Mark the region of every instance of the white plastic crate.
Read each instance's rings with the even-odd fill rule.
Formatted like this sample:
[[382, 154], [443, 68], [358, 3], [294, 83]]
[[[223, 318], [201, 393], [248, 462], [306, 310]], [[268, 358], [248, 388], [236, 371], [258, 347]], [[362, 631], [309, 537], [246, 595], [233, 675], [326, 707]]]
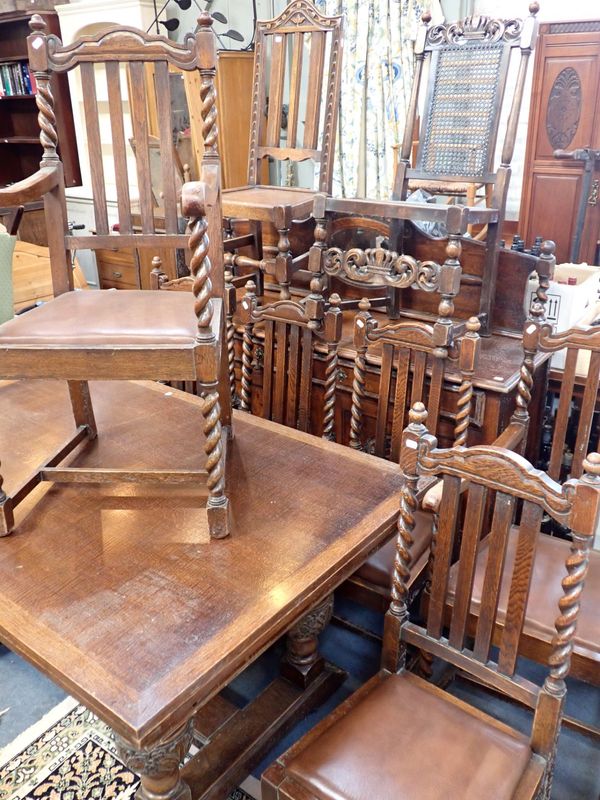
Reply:
[[[555, 331], [564, 331], [576, 325], [585, 315], [588, 308], [598, 300], [600, 293], [600, 267], [590, 266], [586, 264], [562, 264], [555, 267], [554, 280], [550, 281], [546, 311], [546, 319], [552, 324]], [[534, 299], [538, 282], [536, 278], [529, 280], [524, 302], [525, 315], [528, 314], [531, 303]], [[558, 369], [563, 369], [565, 361], [565, 351], [561, 351], [552, 356], [551, 367]], [[577, 282], [574, 286], [566, 283], [567, 279], [575, 277]]]

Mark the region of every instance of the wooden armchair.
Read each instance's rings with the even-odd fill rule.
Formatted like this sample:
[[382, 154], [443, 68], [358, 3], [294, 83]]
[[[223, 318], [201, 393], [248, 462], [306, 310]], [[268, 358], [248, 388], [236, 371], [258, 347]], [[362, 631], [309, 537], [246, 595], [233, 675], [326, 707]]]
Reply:
[[[351, 414], [351, 448], [372, 450], [376, 455], [398, 461], [403, 429], [411, 406], [417, 401], [429, 403], [428, 429], [435, 434], [448, 422], [441, 419], [441, 401], [451, 354], [457, 359], [461, 377], [456, 398], [452, 436], [455, 445], [465, 446], [467, 440], [473, 393], [472, 379], [476, 366], [480, 344], [478, 319], [472, 317], [464, 326], [448, 326], [442, 318], [432, 326], [418, 321], [394, 322], [378, 327], [368, 311], [361, 311], [355, 322], [355, 342], [356, 351]], [[342, 594], [377, 611], [384, 612], [390, 602], [395, 554], [395, 543], [393, 539], [372, 554], [360, 568], [341, 588]], [[421, 507], [415, 511], [416, 526], [409, 584], [411, 594], [421, 586], [427, 564], [427, 553], [436, 525], [435, 513], [428, 506], [429, 495], [436, 492], [436, 486], [420, 491]], [[374, 437], [365, 439], [362, 410], [368, 385], [367, 351], [380, 348], [378, 355], [381, 360], [381, 376], [377, 392], [378, 404]]]
[[[329, 193], [331, 189], [341, 72], [342, 44], [341, 31], [342, 17], [323, 17], [309, 0], [293, 0], [276, 19], [257, 22], [256, 34], [248, 186], [223, 191], [223, 212], [226, 218], [238, 217], [251, 220], [258, 225], [259, 251], [255, 259], [240, 254], [227, 252], [227, 263], [233, 267], [252, 267], [258, 270], [260, 295], [263, 271], [273, 275], [281, 286], [281, 299], [289, 299], [289, 285], [293, 271], [306, 262], [306, 253], [292, 259], [288, 234], [293, 221], [310, 218], [315, 190], [287, 186], [260, 185], [261, 166], [264, 158], [291, 165], [309, 160], [318, 165], [318, 191]], [[274, 224], [279, 236], [276, 259], [263, 259], [260, 226], [264, 223]], [[282, 142], [282, 115], [284, 97], [288, 98], [287, 122]], [[236, 245], [234, 239], [226, 242], [228, 251]], [[322, 96], [326, 104], [322, 114]], [[266, 94], [268, 85], [268, 112]]]
[[[504, 217], [517, 127], [529, 57], [536, 41], [538, 2], [529, 4], [530, 17], [523, 19], [502, 20], [477, 15], [449, 24], [431, 25], [429, 12], [424, 13], [422, 26], [415, 45], [416, 68], [412, 92], [392, 197], [396, 200], [405, 200], [410, 188], [417, 185], [435, 192], [441, 188], [461, 193], [474, 185], [485, 185], [491, 192], [489, 208], [464, 208], [467, 221], [464, 229], [457, 229], [454, 206], [432, 206], [436, 214], [444, 208], [448, 216], [443, 220], [449, 235], [466, 233], [471, 225], [487, 224], [485, 267], [480, 303], [482, 334], [489, 334], [498, 270], [499, 244]], [[512, 51], [519, 48], [520, 52], [518, 75], [509, 113], [499, 166], [494, 170], [494, 157], [504, 93]], [[424, 74], [428, 75], [424, 113], [421, 119], [416, 164], [411, 166], [413, 130]], [[391, 248], [401, 252], [406, 223], [399, 219], [394, 225]], [[412, 221], [432, 221], [430, 206], [423, 204], [421, 215], [412, 216]]]
[[[524, 355], [516, 410], [511, 424], [500, 438], [505, 442], [522, 438], [528, 423], [528, 408], [534, 376], [534, 362], [537, 352], [555, 353], [566, 348], [566, 360], [557, 410], [548, 473], [552, 479], [559, 480], [568, 419], [572, 408], [578, 363], [587, 367], [587, 377], [580, 404], [576, 443], [570, 475], [571, 480], [581, 478], [585, 470], [585, 454], [594, 431], [593, 422], [600, 381], [600, 329], [596, 327], [573, 328], [565, 332], [553, 333], [550, 326], [544, 323], [542, 306], [535, 304], [524, 333]], [[533, 571], [519, 651], [522, 655], [539, 662], [546, 662], [553, 648], [553, 618], [557, 594], [557, 582], [562, 562], [568, 558], [577, 559], [577, 534], [572, 530], [567, 541], [541, 532], [537, 537], [536, 567]], [[592, 550], [589, 555], [589, 570], [587, 580], [587, 596], [582, 602], [577, 632], [574, 636], [571, 672], [573, 676], [595, 685], [600, 685], [600, 621], [598, 615], [600, 600], [600, 551]], [[486, 536], [478, 549], [473, 574], [473, 601], [470, 612], [470, 624], [474, 626], [483, 612], [486, 589], [484, 576], [493, 543], [490, 536]], [[508, 612], [509, 592], [508, 577], [500, 585], [494, 636], [498, 640], [510, 623]], [[517, 562], [519, 557], [517, 528], [511, 528], [507, 537], [505, 558], [509, 566]], [[454, 598], [460, 579], [461, 564], [452, 567], [449, 580], [450, 598]], [[575, 720], [569, 720], [569, 725], [600, 737], [600, 727], [586, 725]], [[571, 524], [559, 519], [560, 524], [569, 528]]]
[[[200, 17], [199, 32], [180, 45], [130, 28], [116, 29], [65, 46], [54, 36], [46, 36], [44, 21], [34, 14], [28, 39], [29, 63], [35, 73], [43, 155], [39, 173], [0, 191], [0, 205], [12, 205], [43, 197], [46, 218], [55, 299], [0, 326], [1, 377], [68, 380], [76, 428], [70, 440], [47, 460], [12, 497], [0, 494], [0, 533], [9, 533], [14, 525], [13, 510], [40, 481], [71, 482], [174, 481], [208, 485], [208, 525], [213, 538], [229, 534], [228, 501], [224, 491], [225, 433], [231, 426], [229, 394], [226, 367], [221, 344], [224, 334], [221, 272], [222, 256], [219, 160], [216, 148], [214, 78], [215, 51], [210, 15]], [[81, 443], [90, 442], [98, 436], [87, 380], [159, 379], [199, 381], [204, 399], [206, 468], [203, 472], [96, 469], [79, 470], [64, 461]], [[205, 92], [205, 152], [201, 183], [187, 184], [183, 192], [183, 213], [189, 217], [193, 299], [180, 292], [115, 291], [74, 292], [68, 251], [78, 248], [129, 247], [162, 249], [187, 246], [188, 237], [178, 233], [177, 202], [171, 143], [169, 69], [170, 62], [185, 70], [199, 70]], [[79, 69], [82, 83], [96, 221], [97, 236], [68, 236], [62, 165], [59, 159], [49, 74]], [[145, 62], [153, 65], [161, 125], [165, 234], [155, 233], [146, 135], [148, 131], [143, 77]], [[113, 159], [118, 193], [119, 235], [110, 235], [99, 124], [96, 79], [99, 74], [106, 78], [113, 145]], [[121, 66], [129, 71], [142, 231], [137, 235], [132, 231], [121, 92]]]
[[[241, 399], [240, 407], [244, 410], [251, 410], [253, 366], [257, 353], [255, 342], [262, 342], [262, 404], [260, 413], [265, 418], [308, 432], [318, 430], [324, 438], [334, 439], [334, 408], [337, 371], [337, 350], [342, 330], [342, 313], [339, 307], [339, 298], [331, 297], [329, 303], [325, 303], [318, 278], [314, 278], [311, 284], [311, 293], [301, 302], [282, 300], [259, 307], [255, 292], [257, 287], [250, 281], [246, 286], [246, 293], [239, 305], [239, 317], [244, 327], [242, 356]], [[317, 349], [321, 350], [325, 363], [321, 394], [322, 402], [318, 411], [312, 408], [316, 394], [313, 390], [314, 364], [317, 357]]]
[[[416, 404], [402, 440], [401, 467], [405, 480], [401, 493], [392, 600], [385, 621], [382, 670], [266, 770], [262, 778], [263, 799], [329, 800], [333, 798], [446, 798], [456, 800], [550, 798], [554, 758], [566, 691], [565, 678], [568, 674], [591, 541], [600, 516], [600, 455], [593, 453], [584, 462], [584, 475], [561, 486], [513, 452], [493, 447], [436, 449], [436, 439], [427, 433], [425, 406]], [[517, 656], [532, 575], [537, 561], [536, 544], [543, 511], [573, 528], [574, 548], [552, 590], [555, 599], [554, 630], [547, 677], [541, 687], [517, 673]], [[535, 708], [530, 736], [519, 732], [406, 671], [406, 645], [416, 646]], [[431, 593], [425, 623], [418, 624], [409, 619], [407, 578], [411, 559], [418, 477], [432, 475], [443, 479], [444, 495], [432, 569]], [[475, 560], [487, 500], [494, 506], [484, 597], [477, 627], [469, 630]], [[508, 584], [507, 623], [495, 654], [493, 633], [502, 577]], [[448, 613], [444, 613], [453, 548], [460, 547], [460, 571], [455, 600]], [[503, 558], [516, 506], [521, 505], [515, 565]], [[465, 521], [460, 524], [459, 504], [462, 480], [468, 483]]]

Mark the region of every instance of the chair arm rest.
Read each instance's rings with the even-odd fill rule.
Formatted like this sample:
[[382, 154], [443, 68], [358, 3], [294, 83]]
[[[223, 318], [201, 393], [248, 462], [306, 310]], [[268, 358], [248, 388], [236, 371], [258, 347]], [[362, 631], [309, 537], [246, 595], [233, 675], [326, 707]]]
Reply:
[[422, 501], [422, 509], [433, 513], [437, 513], [441, 502], [443, 487], [443, 480], [438, 480], [425, 494]]
[[0, 188], [0, 206], [14, 206], [41, 199], [43, 195], [59, 185], [60, 173], [56, 166], [42, 168], [32, 175], [7, 187]]
[[492, 444], [495, 447], [500, 447], [511, 450], [515, 450], [520, 443], [521, 443], [526, 432], [526, 427], [522, 424], [511, 422], [507, 427], [497, 438]]

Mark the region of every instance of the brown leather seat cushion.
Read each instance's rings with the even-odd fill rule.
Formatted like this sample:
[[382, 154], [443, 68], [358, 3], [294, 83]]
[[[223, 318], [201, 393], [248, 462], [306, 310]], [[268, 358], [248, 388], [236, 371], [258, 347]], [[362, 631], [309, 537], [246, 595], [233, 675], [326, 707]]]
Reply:
[[[569, 542], [540, 533], [536, 553], [524, 628], [524, 632], [549, 643], [555, 633], [554, 622], [558, 614], [558, 600], [562, 596], [561, 581], [566, 575], [565, 564], [570, 548]], [[600, 555], [599, 551], [590, 551], [588, 572], [582, 597], [574, 642], [575, 650], [600, 662]], [[498, 620], [501, 624], [505, 618], [507, 601], [518, 538], [518, 529], [513, 527], [509, 534], [506, 557], [506, 564], [498, 609]], [[488, 549], [484, 540], [478, 555], [474, 582], [472, 612], [477, 614], [480, 606]], [[449, 585], [450, 597], [454, 595], [459, 565], [455, 564], [451, 569]]]
[[529, 740], [521, 734], [500, 730], [464, 703], [457, 701], [413, 675], [404, 673], [387, 677], [342, 718], [328, 729], [288, 765], [287, 774], [323, 800], [458, 800], [506, 800], [511, 797], [531, 757]]
[[[372, 554], [356, 573], [357, 577], [365, 581], [386, 589], [390, 588], [396, 549], [396, 537], [393, 537], [389, 542]], [[415, 528], [413, 532], [414, 545], [411, 549], [412, 559], [411, 566], [415, 564], [428, 547], [431, 540], [432, 530], [433, 514], [418, 510], [415, 515]]]
[[167, 346], [193, 345], [197, 326], [192, 294], [184, 292], [132, 290], [128, 291], [98, 290], [68, 292], [0, 326], [0, 346], [66, 346]]

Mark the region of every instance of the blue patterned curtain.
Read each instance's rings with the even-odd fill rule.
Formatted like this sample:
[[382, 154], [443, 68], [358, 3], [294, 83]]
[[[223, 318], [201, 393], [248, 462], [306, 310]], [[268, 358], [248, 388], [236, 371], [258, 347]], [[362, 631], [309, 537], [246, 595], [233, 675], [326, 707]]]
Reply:
[[342, 14], [344, 18], [344, 44], [339, 122], [334, 171], [333, 195], [347, 197], [389, 198], [393, 179], [394, 163], [393, 146], [401, 142], [413, 78], [413, 43], [423, 10], [431, 5], [427, 0], [316, 0], [316, 5], [326, 15]]

